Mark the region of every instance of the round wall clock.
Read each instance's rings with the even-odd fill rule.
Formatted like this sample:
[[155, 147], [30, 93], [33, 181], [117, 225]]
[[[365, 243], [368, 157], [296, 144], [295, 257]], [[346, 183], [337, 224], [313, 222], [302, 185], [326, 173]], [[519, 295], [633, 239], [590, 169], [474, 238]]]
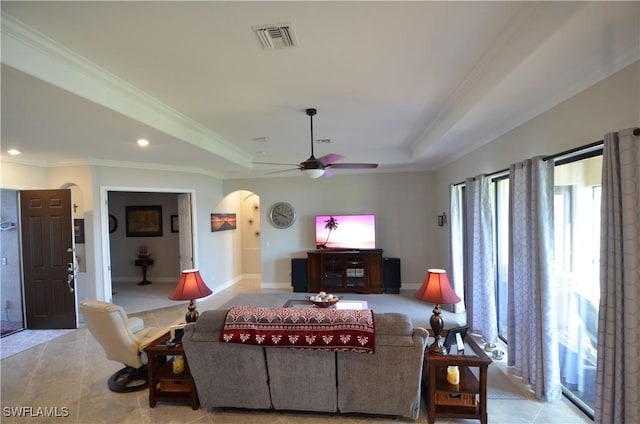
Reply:
[[288, 203], [284, 202], [276, 202], [271, 208], [269, 214], [269, 218], [272, 224], [277, 228], [283, 229], [291, 226], [295, 222], [296, 218], [296, 212], [292, 205]]

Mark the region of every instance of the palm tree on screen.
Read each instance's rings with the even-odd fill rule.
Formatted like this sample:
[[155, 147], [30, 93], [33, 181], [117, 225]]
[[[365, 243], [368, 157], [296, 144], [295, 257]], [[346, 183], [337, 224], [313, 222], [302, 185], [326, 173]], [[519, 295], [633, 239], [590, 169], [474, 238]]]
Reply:
[[338, 221], [332, 216], [325, 220], [325, 229], [329, 229], [329, 232], [325, 241], [324, 245], [325, 247], [329, 240], [332, 231], [336, 230], [338, 227]]

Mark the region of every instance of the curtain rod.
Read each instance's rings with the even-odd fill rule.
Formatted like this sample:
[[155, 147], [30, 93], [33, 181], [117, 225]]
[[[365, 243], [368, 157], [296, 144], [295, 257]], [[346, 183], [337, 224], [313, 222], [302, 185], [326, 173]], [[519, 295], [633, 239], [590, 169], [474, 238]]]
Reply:
[[546, 161], [555, 159], [555, 158], [567, 155], [587, 149], [593, 148], [603, 144], [604, 140], [603, 139], [575, 148], [569, 149], [565, 151], [543, 157], [543, 160]]
[[[603, 139], [578, 147], [567, 150], [562, 152], [547, 156], [543, 157], [544, 161], [550, 160], [573, 153], [598, 146], [604, 143]], [[490, 177], [495, 176], [509, 172], [509, 168], [506, 168], [486, 175]], [[633, 128], [633, 136], [640, 136], [640, 128]], [[458, 183], [454, 184], [454, 186], [465, 184], [466, 180]], [[475, 176], [471, 179], [475, 180]]]

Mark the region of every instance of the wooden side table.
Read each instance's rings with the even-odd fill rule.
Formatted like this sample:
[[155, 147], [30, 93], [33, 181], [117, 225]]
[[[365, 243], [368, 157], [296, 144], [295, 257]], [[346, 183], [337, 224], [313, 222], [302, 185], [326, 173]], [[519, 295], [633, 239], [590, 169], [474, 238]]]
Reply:
[[147, 285], [152, 283], [151, 281], [147, 280], [147, 269], [148, 267], [153, 265], [154, 264], [154, 260], [150, 258], [140, 258], [135, 260], [135, 266], [140, 266], [142, 269], [143, 280], [136, 284], [141, 285]]
[[[199, 407], [199, 401], [196, 389], [182, 345], [172, 347], [166, 346], [171, 334], [167, 332], [149, 344], [144, 350], [148, 358], [147, 371], [148, 369], [149, 395], [149, 404], [151, 408], [155, 407], [158, 401], [182, 402], [187, 403], [196, 411]], [[184, 371], [178, 374], [173, 374], [172, 358], [180, 354], [184, 359]]]
[[[479, 419], [482, 424], [487, 424], [487, 370], [492, 361], [471, 337], [467, 335], [464, 340], [465, 346], [464, 352], [453, 352], [447, 355], [434, 355], [425, 349], [422, 383], [422, 393], [426, 403], [429, 424], [433, 424], [436, 418], [464, 418]], [[446, 377], [448, 366], [459, 366], [460, 380], [458, 385], [449, 384]], [[477, 367], [479, 371], [479, 379], [471, 372], [472, 367]]]

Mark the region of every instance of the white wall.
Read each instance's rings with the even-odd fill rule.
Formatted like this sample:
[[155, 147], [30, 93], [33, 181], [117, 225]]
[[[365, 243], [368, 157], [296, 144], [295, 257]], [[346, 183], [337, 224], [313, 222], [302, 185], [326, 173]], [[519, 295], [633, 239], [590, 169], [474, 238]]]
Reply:
[[[449, 198], [449, 185], [464, 181], [465, 177], [470, 177], [485, 173], [490, 173], [507, 168], [512, 164], [539, 155], [550, 155], [601, 140], [606, 133], [640, 125], [640, 62], [636, 62], [608, 78], [473, 152], [439, 169], [436, 173], [437, 199], [438, 209], [448, 210]], [[448, 246], [447, 234], [440, 231], [438, 243], [443, 246]], [[449, 249], [442, 249], [439, 253], [439, 260], [446, 263]]]
[[[437, 227], [437, 214], [441, 212], [433, 201], [435, 194], [434, 176], [428, 172], [407, 173], [355, 173], [311, 180], [301, 176], [251, 179], [226, 180], [223, 184], [225, 193], [232, 193], [238, 190], [247, 190], [259, 195], [260, 203], [262, 269], [263, 286], [290, 286], [291, 257], [306, 257], [306, 251], [315, 249], [315, 214], [375, 213], [376, 217], [377, 236], [376, 245], [384, 251], [384, 256], [401, 258], [402, 287], [413, 285], [417, 287], [424, 279], [427, 268], [447, 265], [437, 262], [437, 246], [433, 241], [433, 234], [446, 231], [446, 227]], [[268, 222], [269, 208], [278, 201], [286, 201], [292, 204], [297, 212], [297, 220], [289, 229], [277, 229]]]

